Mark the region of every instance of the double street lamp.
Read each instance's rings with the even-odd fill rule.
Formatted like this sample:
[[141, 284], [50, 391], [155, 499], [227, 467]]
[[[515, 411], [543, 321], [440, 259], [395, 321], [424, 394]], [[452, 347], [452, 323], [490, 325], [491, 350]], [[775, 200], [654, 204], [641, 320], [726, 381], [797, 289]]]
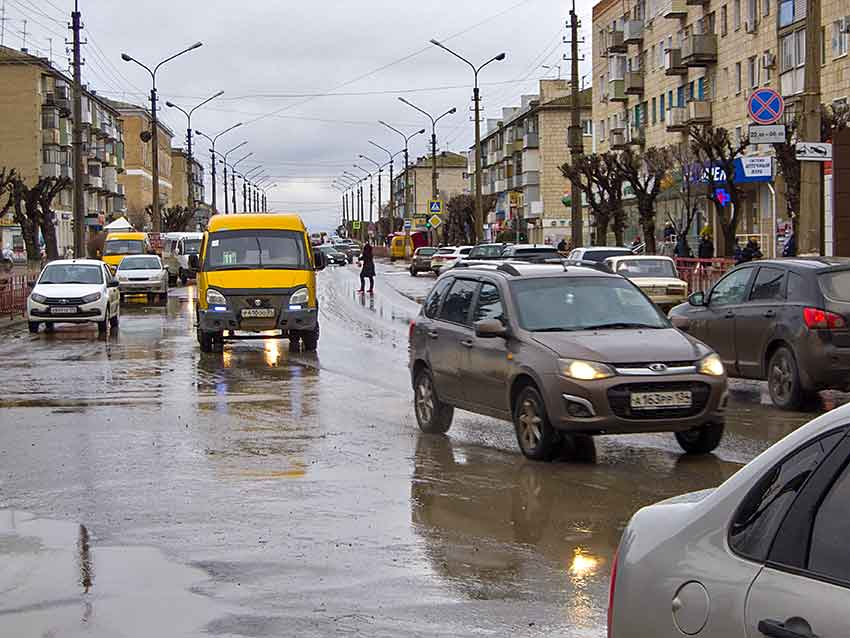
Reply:
[[436, 118], [429, 113], [402, 97], [398, 97], [401, 102], [427, 116], [430, 120], [432, 124], [432, 199], [436, 201], [439, 197], [437, 162], [437, 146], [436, 125], [443, 118], [456, 113], [457, 109], [454, 107], [444, 113]]
[[478, 80], [480, 71], [491, 63], [497, 61], [503, 61], [507, 55], [503, 52], [491, 58], [479, 66], [477, 66], [465, 58], [450, 49], [434, 38], [430, 42], [466, 63], [472, 68], [474, 75], [474, 83], [473, 96], [475, 115], [475, 159], [476, 163], [475, 178], [475, 229], [477, 241], [483, 241], [483, 235], [484, 218], [483, 209], [481, 138], [480, 93]]
[[[228, 175], [227, 171], [228, 167], [227, 159], [231, 153], [242, 148], [247, 145], [248, 141], [244, 141], [223, 154], [219, 154], [221, 158], [221, 161], [224, 166], [224, 190], [225, 210], [225, 214], [230, 214], [230, 205], [228, 195]], [[235, 198], [235, 179], [232, 178], [234, 192], [233, 197], [233, 212], [236, 213]]]
[[203, 101], [187, 111], [181, 107], [169, 101], [165, 102], [167, 107], [176, 109], [183, 113], [187, 119], [187, 152], [188, 156], [187, 167], [187, 208], [194, 212], [195, 205], [194, 196], [194, 180], [193, 139], [193, 131], [191, 123], [193, 113], [208, 103], [224, 94], [224, 90], [219, 92]]
[[424, 134], [426, 130], [422, 129], [412, 134], [407, 135], [384, 121], [380, 120], [379, 123], [400, 135], [404, 140], [404, 158], [405, 164], [404, 193], [404, 217], [408, 218], [412, 218], [412, 214], [410, 208], [409, 195], [409, 143], [411, 139], [417, 135]]
[[[382, 188], [382, 183], [383, 165], [369, 157], [360, 153], [359, 158], [368, 161], [373, 164], [374, 164], [378, 171], [378, 220], [381, 216]], [[370, 207], [370, 222], [372, 222], [372, 215], [371, 204]]]
[[240, 163], [253, 156], [253, 152], [252, 151], [230, 165], [231, 172], [232, 202], [233, 212], [237, 213], [238, 211], [236, 195], [236, 168]]
[[394, 181], [394, 158], [404, 151], [399, 151], [394, 154], [389, 150], [373, 141], [369, 139], [369, 143], [384, 152], [388, 154], [388, 164], [390, 169], [389, 176], [389, 216], [391, 220], [395, 217], [395, 199], [393, 195]]
[[124, 62], [133, 62], [147, 71], [151, 75], [152, 85], [150, 94], [151, 110], [151, 136], [152, 158], [152, 217], [153, 233], [161, 233], [161, 219], [159, 189], [159, 158], [158, 135], [157, 100], [156, 75], [159, 69], [165, 64], [181, 56], [202, 46], [202, 42], [198, 42], [193, 45], [161, 61], [152, 69], [124, 52], [121, 56]]
[[252, 212], [253, 204], [253, 195], [248, 193], [253, 187], [251, 180], [259, 176], [263, 170], [261, 164], [242, 174], [243, 186], [243, 213]]
[[[210, 137], [199, 130], [195, 130], [195, 134], [208, 140], [211, 144], [211, 151], [212, 168], [212, 205], [214, 213], [218, 214], [217, 201], [217, 171], [216, 169], [217, 163], [216, 143], [219, 138], [244, 124], [240, 122], [223, 131], [212, 137]], [[225, 176], [225, 203], [226, 201], [226, 174]]]

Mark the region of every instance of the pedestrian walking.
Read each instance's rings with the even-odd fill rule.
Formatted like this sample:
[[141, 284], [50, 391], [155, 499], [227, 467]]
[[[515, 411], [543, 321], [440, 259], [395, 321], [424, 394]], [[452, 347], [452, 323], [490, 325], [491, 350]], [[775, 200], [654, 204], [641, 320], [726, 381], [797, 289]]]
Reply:
[[796, 257], [797, 253], [796, 242], [796, 237], [792, 230], [791, 235], [787, 239], [784, 245], [782, 255], [784, 257]]
[[715, 250], [711, 235], [710, 233], [704, 233], [701, 234], [698, 246], [698, 259], [714, 259]]
[[374, 285], [375, 269], [373, 253], [373, 248], [368, 239], [363, 247], [360, 261], [361, 269], [360, 276], [361, 286], [358, 292], [365, 293], [365, 285], [366, 279], [369, 279], [370, 287], [368, 293], [374, 294]]
[[750, 238], [742, 251], [741, 260], [739, 263], [744, 263], [762, 258], [763, 256], [760, 246], [756, 238]]
[[557, 245], [557, 251], [560, 253], [566, 253], [567, 251], [567, 246], [566, 239], [562, 238]]

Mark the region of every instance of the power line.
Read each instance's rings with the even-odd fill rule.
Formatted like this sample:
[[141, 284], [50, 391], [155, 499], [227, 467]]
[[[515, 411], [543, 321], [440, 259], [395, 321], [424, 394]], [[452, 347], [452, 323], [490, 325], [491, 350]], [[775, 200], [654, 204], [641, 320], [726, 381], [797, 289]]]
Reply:
[[24, 2], [33, 10], [45, 18], [59, 24], [59, 25], [64, 27], [67, 26], [66, 20], [60, 20], [53, 17], [49, 15], [36, 6], [29, 0], [19, 0], [19, 4]]

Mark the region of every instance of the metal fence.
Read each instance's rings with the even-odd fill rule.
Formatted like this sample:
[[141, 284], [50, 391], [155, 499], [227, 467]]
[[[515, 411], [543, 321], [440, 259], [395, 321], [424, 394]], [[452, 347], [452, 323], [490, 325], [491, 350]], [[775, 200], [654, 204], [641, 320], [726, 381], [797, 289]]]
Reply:
[[0, 317], [6, 317], [13, 318], [17, 315], [24, 315], [26, 308], [26, 302], [29, 292], [29, 288], [26, 275], [11, 275], [4, 279], [0, 279]]
[[690, 292], [707, 291], [727, 272], [736, 265], [734, 260], [722, 258], [710, 259], [676, 258], [676, 265], [680, 278], [688, 283]]

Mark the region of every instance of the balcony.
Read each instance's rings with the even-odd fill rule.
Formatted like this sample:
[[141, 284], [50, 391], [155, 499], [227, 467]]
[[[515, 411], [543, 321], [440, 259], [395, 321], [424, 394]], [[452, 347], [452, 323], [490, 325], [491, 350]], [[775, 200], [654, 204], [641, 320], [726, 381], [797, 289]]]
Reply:
[[42, 163], [40, 175], [44, 178], [57, 178], [61, 176], [61, 168], [60, 164], [56, 163]]
[[625, 80], [620, 79], [618, 80], [611, 80], [609, 83], [609, 101], [616, 102], [628, 102], [628, 96], [625, 91]]
[[103, 169], [102, 183], [103, 181], [103, 189], [111, 193], [117, 192], [117, 172], [115, 168], [107, 167]]
[[700, 124], [710, 124], [712, 121], [712, 114], [711, 103], [707, 100], [692, 100], [688, 102], [687, 109], [687, 125]]
[[540, 175], [539, 171], [527, 171], [522, 174], [522, 187], [532, 186], [536, 186], [540, 184]]
[[631, 95], [643, 95], [644, 91], [644, 75], [642, 70], [637, 71], [631, 71], [626, 73], [625, 78], [625, 93]]
[[667, 49], [665, 52], [665, 76], [684, 76], [688, 74], [688, 68], [682, 61], [682, 53], [681, 49]]
[[608, 33], [609, 40], [608, 53], [627, 53], [627, 46], [624, 39], [624, 31], [615, 30]]
[[714, 34], [693, 34], [683, 40], [681, 56], [682, 62], [686, 67], [706, 67], [717, 63], [717, 36]]
[[510, 178], [510, 188], [515, 190], [522, 187], [522, 174], [516, 174]]
[[686, 109], [683, 107], [670, 107], [667, 112], [667, 124], [666, 128], [668, 132], [681, 132], [687, 130], [686, 115]]
[[663, 14], [666, 19], [682, 19], [687, 17], [688, 11], [685, 0], [670, 0]]
[[493, 191], [495, 193], [500, 193], [505, 191], [508, 189], [507, 184], [507, 179], [501, 179], [494, 182]]
[[610, 142], [611, 148], [617, 150], [625, 150], [628, 145], [626, 139], [625, 131], [622, 129], [617, 130], [611, 130]]
[[61, 165], [60, 174], [61, 172], [61, 177], [72, 179], [73, 177], [73, 167], [69, 165]]
[[539, 148], [539, 133], [526, 133], [523, 137], [523, 149], [535, 148]]
[[640, 46], [643, 41], [644, 24], [642, 20], [630, 20], [625, 23], [624, 36], [624, 43], [627, 45], [632, 44]]
[[45, 145], [60, 145], [61, 137], [60, 130], [57, 128], [47, 128], [42, 130], [42, 143]]
[[489, 152], [486, 156], [486, 166], [494, 165], [498, 163], [500, 160], [499, 154], [496, 152]]
[[686, 5], [691, 6], [704, 6], [708, 4], [709, 0], [686, 0]]
[[645, 126], [638, 128], [632, 128], [630, 134], [630, 139], [629, 141], [630, 145], [644, 147], [646, 144], [646, 130]]
[[103, 185], [102, 177], [89, 174], [85, 176], [84, 181], [84, 185], [92, 189], [102, 189]]
[[522, 152], [524, 145], [524, 136], [512, 142], [512, 153]]

